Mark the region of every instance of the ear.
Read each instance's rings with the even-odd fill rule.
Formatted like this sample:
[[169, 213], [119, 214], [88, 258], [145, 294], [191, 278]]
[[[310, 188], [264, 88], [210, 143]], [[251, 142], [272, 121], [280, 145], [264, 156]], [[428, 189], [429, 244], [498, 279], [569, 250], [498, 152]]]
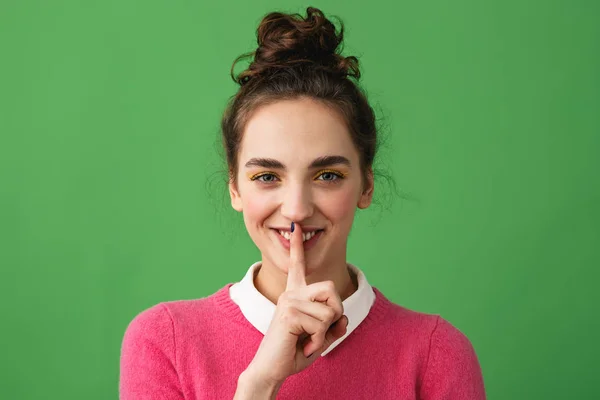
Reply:
[[371, 204], [373, 195], [374, 187], [374, 177], [372, 167], [369, 167], [367, 171], [365, 184], [363, 186], [363, 192], [362, 192], [357, 205], [361, 209], [366, 209]]
[[241, 213], [243, 209], [241, 196], [237, 188], [237, 186], [231, 178], [228, 185], [232, 208]]

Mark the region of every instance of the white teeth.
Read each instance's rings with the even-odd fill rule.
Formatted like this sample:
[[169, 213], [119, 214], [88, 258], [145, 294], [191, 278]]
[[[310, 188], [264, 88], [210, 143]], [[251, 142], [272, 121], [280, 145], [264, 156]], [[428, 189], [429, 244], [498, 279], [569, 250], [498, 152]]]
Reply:
[[[316, 233], [316, 231], [311, 232], [303, 233], [303, 241], [306, 241], [312, 238]], [[288, 231], [284, 231], [280, 230], [279, 232], [281, 236], [282, 236], [288, 240], [292, 239], [291, 238], [291, 233]]]
[[303, 241], [306, 241], [310, 239], [314, 236], [316, 232], [314, 231], [312, 232], [303, 233]]

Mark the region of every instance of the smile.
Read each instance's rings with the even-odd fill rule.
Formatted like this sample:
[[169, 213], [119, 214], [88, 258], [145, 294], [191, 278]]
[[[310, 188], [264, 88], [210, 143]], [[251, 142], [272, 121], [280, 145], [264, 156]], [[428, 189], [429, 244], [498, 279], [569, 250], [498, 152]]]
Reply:
[[[311, 239], [318, 231], [315, 231], [311, 232], [303, 233], [303, 242], [304, 242]], [[280, 235], [289, 240], [291, 239], [291, 232], [287, 231], [283, 231], [282, 230], [278, 231]]]
[[[323, 233], [323, 230], [315, 230], [317, 231], [303, 233], [303, 245], [305, 252], [313, 247], [314, 247]], [[291, 232], [279, 230], [271, 229], [274, 233], [275, 232], [280, 242], [286, 250], [290, 250], [290, 244]]]

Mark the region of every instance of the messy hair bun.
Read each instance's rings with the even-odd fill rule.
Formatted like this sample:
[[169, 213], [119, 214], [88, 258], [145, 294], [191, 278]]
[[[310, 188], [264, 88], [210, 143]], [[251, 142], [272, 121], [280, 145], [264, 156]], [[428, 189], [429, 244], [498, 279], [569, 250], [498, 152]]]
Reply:
[[[307, 67], [328, 72], [341, 78], [349, 76], [359, 79], [360, 75], [357, 57], [344, 57], [340, 54], [344, 33], [344, 26], [338, 33], [333, 23], [325, 17], [321, 10], [311, 7], [307, 7], [307, 17], [303, 18], [300, 14], [286, 14], [278, 12], [271, 13], [264, 17], [257, 30], [257, 38], [258, 48], [254, 52], [245, 54], [237, 58], [232, 67], [232, 77], [238, 84], [243, 85], [255, 76], [265, 76], [279, 71], [283, 68]], [[248, 68], [236, 77], [233, 76], [233, 68], [238, 60], [254, 55], [254, 59]]]
[[[230, 71], [232, 79], [241, 86], [230, 100], [224, 112], [221, 124], [223, 146], [225, 150], [230, 182], [235, 183], [237, 174], [239, 149], [244, 129], [253, 112], [261, 106], [278, 101], [306, 97], [320, 101], [339, 113], [345, 121], [352, 140], [360, 156], [360, 162], [364, 183], [370, 176], [378, 142], [374, 113], [358, 83], [360, 76], [358, 59], [353, 56], [345, 57], [340, 54], [344, 28], [342, 22], [339, 33], [333, 24], [319, 9], [307, 7], [307, 16], [277, 12], [268, 13], [262, 20], [257, 30], [258, 47], [255, 51], [241, 55], [234, 61]], [[235, 77], [233, 73], [236, 62], [251, 55], [253, 59], [248, 68]]]

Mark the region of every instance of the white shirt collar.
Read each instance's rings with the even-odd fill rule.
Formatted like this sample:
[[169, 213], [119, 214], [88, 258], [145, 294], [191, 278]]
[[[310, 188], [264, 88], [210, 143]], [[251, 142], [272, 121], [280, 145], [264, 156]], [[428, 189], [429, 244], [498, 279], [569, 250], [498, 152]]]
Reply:
[[[254, 285], [254, 274], [257, 268], [263, 264], [259, 261], [251, 265], [243, 279], [230, 287], [229, 293], [231, 298], [240, 308], [242, 313], [251, 324], [265, 336], [275, 312], [276, 306], [259, 292]], [[348, 318], [348, 325], [346, 334], [333, 343], [321, 356], [325, 356], [347, 337], [352, 333], [367, 316], [375, 300], [375, 294], [364, 273], [357, 267], [347, 262], [347, 266], [357, 275], [358, 289], [349, 297], [343, 301], [344, 313]]]

